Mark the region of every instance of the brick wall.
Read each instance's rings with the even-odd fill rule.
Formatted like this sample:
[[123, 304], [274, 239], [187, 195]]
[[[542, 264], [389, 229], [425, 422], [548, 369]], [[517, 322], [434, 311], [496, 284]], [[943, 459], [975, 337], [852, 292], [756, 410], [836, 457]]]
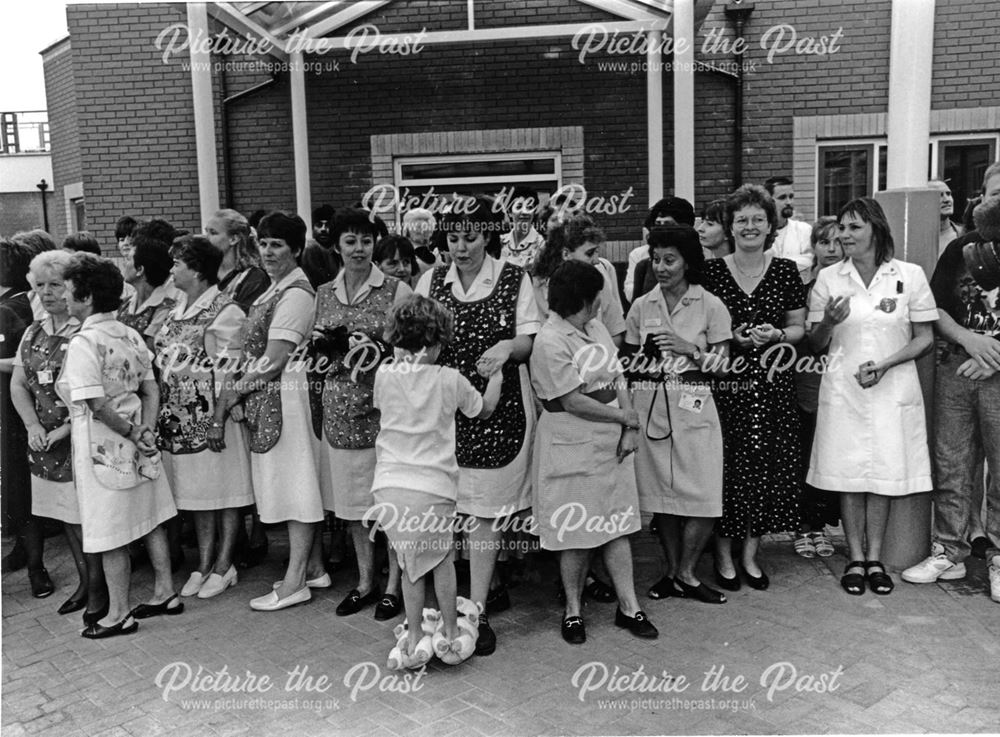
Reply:
[[932, 108], [937, 109], [975, 107], [996, 105], [1000, 99], [1000, 3], [975, 0], [939, 0], [935, 6], [934, 63], [935, 71], [932, 86]]
[[50, 201], [49, 218], [50, 230], [57, 243], [64, 239], [72, 227], [72, 222], [67, 222], [64, 192], [66, 185], [81, 182], [83, 178], [81, 163], [73, 57], [71, 44], [68, 38], [48, 48], [43, 56], [47, 106], [50, 126], [50, 138], [52, 150], [53, 187]]
[[89, 227], [103, 243], [112, 239], [115, 219], [126, 213], [140, 218], [163, 217], [177, 226], [187, 228], [200, 228], [190, 75], [178, 63], [164, 64], [154, 42], [159, 33], [172, 24], [187, 22], [184, 4], [68, 5], [67, 16], [72, 45], [81, 164], [85, 179], [85, 194]]

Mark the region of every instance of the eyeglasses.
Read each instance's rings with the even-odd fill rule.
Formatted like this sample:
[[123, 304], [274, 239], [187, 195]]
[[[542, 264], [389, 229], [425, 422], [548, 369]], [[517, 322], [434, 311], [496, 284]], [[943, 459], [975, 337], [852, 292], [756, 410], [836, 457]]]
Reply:
[[743, 227], [749, 224], [756, 226], [761, 226], [767, 223], [767, 218], [764, 216], [756, 216], [749, 218], [743, 216], [734, 218], [733, 224], [738, 227]]

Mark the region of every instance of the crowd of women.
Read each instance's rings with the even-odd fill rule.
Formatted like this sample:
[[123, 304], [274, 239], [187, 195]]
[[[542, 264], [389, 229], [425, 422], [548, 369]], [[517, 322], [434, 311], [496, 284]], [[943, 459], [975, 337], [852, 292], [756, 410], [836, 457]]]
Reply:
[[[201, 235], [177, 235], [158, 220], [122, 236], [123, 269], [97, 256], [2, 241], [4, 334], [11, 397], [25, 434], [4, 440], [5, 479], [30, 489], [22, 516], [62, 520], [81, 581], [59, 613], [84, 610], [84, 638], [134, 633], [138, 619], [182, 613], [185, 597], [213, 598], [239, 583], [233, 552], [252, 504], [256, 523], [286, 525], [289, 556], [280, 580], [248, 602], [256, 611], [274, 611], [305, 602], [333, 583], [324, 566], [321, 524], [330, 511], [346, 524], [357, 562], [357, 583], [335, 611], [345, 617], [374, 604], [378, 619], [409, 615], [397, 663], [414, 666], [437, 654], [445, 663], [494, 652], [497, 641], [486, 614], [510, 605], [496, 575], [498, 557], [529, 533], [558, 555], [565, 641], [584, 643], [583, 596], [618, 602], [614, 623], [643, 639], [658, 636], [636, 595], [629, 535], [639, 530], [644, 512], [662, 544], [666, 564], [647, 595], [722, 604], [727, 591], [770, 586], [759, 555], [762, 535], [794, 531], [797, 552], [808, 557], [834, 553], [823, 527], [842, 515], [850, 562], [840, 583], [849, 594], [890, 594], [894, 585], [881, 560], [890, 497], [932, 489], [923, 411], [914, 360], [930, 348], [937, 311], [922, 269], [895, 259], [887, 218], [873, 199], [858, 199], [813, 226], [814, 278], [805, 286], [795, 264], [769, 250], [778, 225], [774, 201], [763, 188], [747, 184], [705, 208], [697, 231], [684, 217], [652, 212], [632, 305], [624, 311], [613, 266], [600, 255], [606, 236], [591, 217], [547, 207], [514, 238], [500, 213], [482, 198], [442, 215], [407, 212], [402, 235], [389, 235], [379, 218], [354, 207], [327, 213], [331, 279], [318, 284], [301, 266], [308, 230], [299, 216], [273, 211], [254, 225], [232, 209], [215, 213]], [[193, 519], [199, 558], [179, 592], [175, 592], [166, 524], [180, 510]], [[156, 576], [151, 598], [132, 607], [129, 545], [142, 538]], [[454, 582], [455, 531], [460, 528], [469, 565], [472, 628], [462, 629]], [[36, 540], [28, 567], [36, 597], [52, 592]], [[393, 551], [382, 589], [374, 528], [384, 532]], [[437, 599], [441, 620], [435, 633], [419, 627], [427, 594]], [[700, 578], [695, 566], [707, 545], [714, 549], [714, 588]], [[18, 453], [31, 475], [16, 475]]]

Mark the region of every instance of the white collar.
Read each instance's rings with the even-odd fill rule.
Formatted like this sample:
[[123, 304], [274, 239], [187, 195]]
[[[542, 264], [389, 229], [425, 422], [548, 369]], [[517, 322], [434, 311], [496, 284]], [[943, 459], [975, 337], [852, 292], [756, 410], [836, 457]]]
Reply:
[[356, 304], [362, 300], [372, 289], [383, 287], [386, 278], [384, 273], [376, 266], [372, 264], [368, 275], [365, 280], [355, 294], [353, 302], [349, 302], [347, 293], [346, 282], [346, 270], [341, 268], [333, 282], [333, 292], [340, 302], [344, 304]]

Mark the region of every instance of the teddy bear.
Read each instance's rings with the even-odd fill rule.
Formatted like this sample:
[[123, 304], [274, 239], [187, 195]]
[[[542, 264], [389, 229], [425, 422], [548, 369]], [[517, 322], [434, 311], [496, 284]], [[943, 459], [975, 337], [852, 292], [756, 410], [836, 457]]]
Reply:
[[983, 201], [973, 211], [974, 224], [979, 237], [977, 241], [966, 244], [963, 249], [963, 255], [970, 274], [983, 290], [989, 291], [1000, 287], [1000, 198], [991, 198]]
[[440, 622], [432, 640], [434, 654], [444, 663], [450, 665], [456, 665], [468, 659], [474, 653], [478, 637], [478, 628], [479, 616], [482, 611], [481, 606], [463, 597], [457, 597], [456, 603], [457, 615], [457, 622], [459, 633], [454, 639], [449, 641], [445, 636], [443, 620]]
[[432, 638], [440, 624], [440, 612], [431, 608], [424, 608], [422, 613], [421, 626], [422, 637], [411, 654], [410, 649], [408, 620], [404, 619], [401, 624], [397, 624], [393, 631], [398, 643], [390, 651], [387, 660], [387, 666], [390, 670], [417, 669], [428, 663], [433, 655]]

